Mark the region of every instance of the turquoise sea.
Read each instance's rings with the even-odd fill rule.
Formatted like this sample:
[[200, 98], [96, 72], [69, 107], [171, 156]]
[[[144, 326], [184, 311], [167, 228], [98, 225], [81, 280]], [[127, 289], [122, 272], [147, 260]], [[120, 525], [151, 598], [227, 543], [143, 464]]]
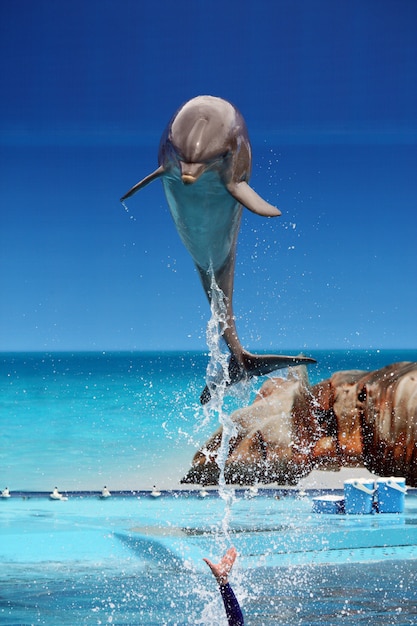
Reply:
[[[218, 426], [217, 416], [205, 413], [198, 400], [204, 386], [208, 355], [203, 353], [80, 353], [63, 353], [4, 353], [0, 355], [0, 483], [12, 490], [51, 490], [56, 485], [61, 490], [100, 490], [105, 484], [111, 489], [148, 489], [155, 485], [163, 489], [177, 488], [197, 449]], [[318, 363], [308, 368], [311, 383], [315, 383], [342, 369], [376, 369], [397, 361], [417, 359], [417, 350], [397, 350], [331, 351], [312, 352]], [[239, 397], [226, 398], [225, 411], [229, 412], [251, 400], [264, 379], [255, 379], [242, 401]], [[285, 376], [285, 370], [275, 374]], [[279, 350], [289, 354], [295, 352]]]

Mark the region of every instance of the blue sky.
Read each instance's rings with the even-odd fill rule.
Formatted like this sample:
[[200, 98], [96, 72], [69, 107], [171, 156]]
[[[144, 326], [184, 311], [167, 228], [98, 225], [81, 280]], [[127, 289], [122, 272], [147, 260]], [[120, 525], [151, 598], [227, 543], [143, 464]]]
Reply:
[[214, 0], [139, 2], [132, 0], [36, 0], [1, 3], [0, 14], [0, 163], [2, 179], [0, 190], [0, 350], [203, 350], [209, 310], [190, 257], [177, 236], [158, 181], [131, 199], [127, 213], [118, 201], [121, 195], [156, 166], [159, 138], [168, 120], [181, 103], [197, 94], [208, 93], [230, 99], [244, 113], [252, 140], [254, 157], [252, 183], [258, 192], [281, 209], [283, 217], [268, 221], [245, 212], [239, 240], [234, 307], [242, 343], [251, 350], [295, 350], [417, 347], [417, 149], [417, 3], [413, 0], [292, 0], [224, 1]]

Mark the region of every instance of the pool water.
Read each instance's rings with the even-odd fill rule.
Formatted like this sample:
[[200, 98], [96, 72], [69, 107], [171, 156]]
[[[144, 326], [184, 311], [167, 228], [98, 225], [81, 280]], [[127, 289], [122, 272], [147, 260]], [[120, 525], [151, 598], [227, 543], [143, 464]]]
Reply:
[[225, 624], [224, 613], [214, 580], [202, 559], [205, 555], [215, 560], [233, 543], [239, 554], [231, 581], [242, 606], [247, 625], [298, 624], [412, 624], [417, 622], [417, 496], [414, 490], [407, 495], [405, 514], [343, 515], [313, 513], [312, 498], [318, 493], [261, 489], [254, 498], [247, 490], [236, 490], [230, 506], [213, 490], [204, 498], [196, 491], [163, 492], [157, 499], [145, 492], [115, 494], [103, 501], [95, 495], [70, 494], [67, 501], [52, 501], [46, 495], [18, 494], [0, 502], [1, 545], [0, 550], [0, 625], [43, 624], [49, 626], [63, 624], [139, 624], [143, 625], [180, 624]]

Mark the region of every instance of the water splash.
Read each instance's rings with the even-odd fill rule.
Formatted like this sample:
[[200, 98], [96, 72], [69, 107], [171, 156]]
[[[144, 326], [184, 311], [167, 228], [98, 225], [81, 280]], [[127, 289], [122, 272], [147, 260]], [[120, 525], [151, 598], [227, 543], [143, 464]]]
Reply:
[[218, 421], [222, 427], [222, 434], [221, 443], [217, 453], [216, 462], [219, 468], [219, 494], [226, 504], [222, 525], [222, 540], [224, 550], [229, 539], [229, 533], [231, 514], [231, 508], [235, 498], [235, 490], [226, 484], [225, 475], [225, 465], [228, 457], [230, 440], [237, 435], [237, 429], [230, 416], [224, 411], [224, 400], [228, 386], [230, 385], [229, 366], [230, 355], [223, 340], [224, 331], [228, 326], [226, 297], [217, 284], [212, 273], [211, 288], [211, 317], [207, 325], [206, 338], [210, 356], [206, 374], [206, 383], [211, 395], [211, 401], [203, 407], [206, 419], [216, 416]]
[[123, 200], [121, 203], [125, 211], [128, 215], [130, 220], [135, 221], [136, 221], [136, 218], [131, 214], [129, 209], [127, 205]]

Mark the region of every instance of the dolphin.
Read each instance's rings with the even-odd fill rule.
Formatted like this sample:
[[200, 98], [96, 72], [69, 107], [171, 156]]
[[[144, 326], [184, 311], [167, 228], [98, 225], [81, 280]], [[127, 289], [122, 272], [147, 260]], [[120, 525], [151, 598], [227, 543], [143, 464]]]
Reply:
[[[215, 284], [223, 292], [226, 311], [224, 320], [220, 325], [223, 337], [231, 354], [228, 365], [229, 375], [228, 386], [243, 379], [267, 374], [281, 368], [316, 362], [305, 356], [256, 355], [244, 350], [238, 338], [232, 306], [236, 247], [243, 206], [262, 217], [274, 217], [282, 214], [279, 210], [261, 198], [248, 184], [251, 171], [251, 148], [245, 122], [239, 111], [229, 102], [221, 98], [206, 95], [196, 97], [183, 104], [173, 116], [161, 138], [158, 159], [159, 167], [135, 185], [121, 198], [122, 203], [156, 178], [161, 179], [169, 207], [180, 237], [190, 254], [199, 273], [204, 290], [211, 304]], [[210, 401], [210, 392], [207, 385], [200, 397], [202, 405]]]

